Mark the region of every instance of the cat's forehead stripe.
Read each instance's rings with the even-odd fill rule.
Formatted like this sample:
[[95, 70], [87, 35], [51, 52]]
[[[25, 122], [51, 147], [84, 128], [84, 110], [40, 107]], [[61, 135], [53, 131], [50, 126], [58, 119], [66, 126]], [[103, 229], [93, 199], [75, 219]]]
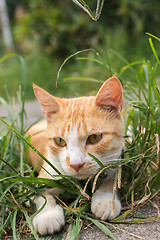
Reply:
[[91, 99], [83, 97], [85, 98], [81, 98], [73, 102], [72, 109], [73, 107], [72, 112], [72, 127], [74, 126], [77, 130], [78, 132], [82, 131], [86, 133], [87, 133], [87, 123], [86, 119], [87, 115], [87, 110], [90, 104], [90, 100]]
[[75, 129], [79, 132], [80, 131], [84, 131], [82, 132], [87, 133], [87, 124], [86, 120], [87, 114], [87, 109], [91, 104], [92, 103], [90, 98], [84, 97], [82, 98], [70, 99], [66, 100], [68, 101], [68, 103], [65, 109], [65, 113], [64, 120], [65, 118], [65, 123], [62, 129], [61, 128], [61, 133], [62, 137], [67, 133]]

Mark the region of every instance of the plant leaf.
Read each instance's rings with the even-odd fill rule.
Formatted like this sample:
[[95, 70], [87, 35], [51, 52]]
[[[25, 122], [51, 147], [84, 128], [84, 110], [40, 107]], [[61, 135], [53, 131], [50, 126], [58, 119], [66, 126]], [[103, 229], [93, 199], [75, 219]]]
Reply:
[[98, 164], [101, 168], [104, 168], [105, 167], [102, 162], [93, 155], [89, 153], [87, 154], [92, 157]]
[[115, 240], [117, 240], [116, 236], [103, 224], [101, 223], [97, 220], [90, 217], [85, 216], [86, 219], [91, 221], [92, 222], [103, 232], [110, 237]]

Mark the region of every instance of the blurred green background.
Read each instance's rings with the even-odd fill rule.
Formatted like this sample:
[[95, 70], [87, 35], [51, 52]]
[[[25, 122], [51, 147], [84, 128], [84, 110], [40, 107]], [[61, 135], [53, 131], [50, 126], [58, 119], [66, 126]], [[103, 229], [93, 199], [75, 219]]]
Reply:
[[[98, 22], [94, 22], [90, 17], [71, 0], [6, 0], [7, 8], [13, 41], [10, 47], [6, 47], [3, 37], [2, 30], [2, 21], [1, 23], [0, 54], [2, 58], [6, 53], [13, 52], [19, 53], [24, 59], [26, 66], [26, 99], [33, 99], [32, 82], [33, 82], [57, 96], [65, 96], [86, 95], [98, 88], [101, 84], [88, 81], [80, 81], [76, 78], [91, 78], [103, 80], [111, 76], [112, 73], [116, 72], [120, 78], [124, 78], [135, 83], [136, 74], [132, 70], [123, 71], [123, 67], [132, 62], [141, 61], [149, 59], [154, 61], [146, 32], [159, 36], [160, 24], [160, 0], [121, 0], [105, 1], [101, 16]], [[8, 59], [0, 64], [0, 96], [7, 99], [7, 95], [15, 97], [18, 90], [18, 85], [21, 84], [23, 71], [19, 59], [15, 56]], [[96, 55], [91, 51], [83, 53], [72, 58], [66, 63], [62, 69], [58, 82], [58, 86], [56, 89], [56, 81], [58, 69], [66, 58], [75, 53], [86, 48], [93, 48], [100, 54], [105, 64], [112, 68], [112, 71], [89, 59], [95, 59]], [[88, 0], [86, 2], [94, 12], [96, 6], [96, 1]], [[141, 65], [134, 64], [133, 69], [139, 69]], [[81, 60], [76, 58], [81, 57], [87, 58], [87, 60]], [[160, 50], [156, 48], [158, 54], [160, 54]], [[72, 78], [73, 80], [68, 80], [65, 78]], [[155, 47], [158, 42], [154, 41]]]

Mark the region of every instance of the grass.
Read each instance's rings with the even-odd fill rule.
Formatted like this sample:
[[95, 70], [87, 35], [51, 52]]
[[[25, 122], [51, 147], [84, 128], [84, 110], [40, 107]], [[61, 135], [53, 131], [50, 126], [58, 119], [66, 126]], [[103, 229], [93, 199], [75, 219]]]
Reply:
[[[105, 68], [103, 64], [97, 64], [97, 62], [90, 60], [95, 60], [95, 55], [93, 51], [81, 53], [82, 54], [76, 56], [68, 63], [64, 67], [58, 82], [58, 88], [56, 85], [57, 74], [59, 67], [62, 63], [64, 59], [52, 59], [45, 55], [45, 56], [40, 52], [34, 51], [33, 52], [22, 56], [25, 60], [26, 70], [26, 100], [35, 99], [32, 88], [32, 83], [34, 83], [57, 96], [62, 96], [67, 97], [71, 96], [86, 95], [98, 88], [100, 84], [94, 81], [89, 80], [96, 79], [103, 80], [109, 78], [111, 71]], [[112, 72], [120, 74], [121, 79], [127, 79], [135, 85], [135, 77], [136, 73], [132, 71], [126, 71], [126, 68], [138, 71], [139, 67], [143, 64], [145, 58], [148, 59], [153, 60], [153, 56], [148, 44], [147, 36], [144, 37], [138, 45], [129, 45], [126, 34], [123, 28], [114, 29], [114, 34], [112, 30], [107, 30], [107, 33], [104, 37], [104, 45], [107, 50], [107, 54], [101, 43], [97, 43], [97, 50], [101, 56], [105, 65], [108, 65], [108, 68], [112, 67]], [[0, 63], [0, 77], [1, 81], [0, 96], [4, 98], [8, 102], [10, 96], [15, 97], [18, 91], [18, 87], [21, 82], [22, 75], [19, 58], [14, 55], [13, 56]], [[81, 88], [81, 82], [77, 77], [82, 79], [83, 81], [84, 88]], [[99, 30], [99, 35], [102, 35], [105, 30], [101, 29]], [[102, 62], [101, 58], [96, 60], [101, 62]], [[131, 66], [129, 61], [133, 62]], [[158, 51], [158, 46], [155, 50]], [[157, 52], [158, 56], [159, 52]]]
[[[15, 113], [14, 108], [10, 110], [8, 106], [12, 101], [12, 92], [6, 92], [8, 96], [9, 101], [1, 97], [0, 100], [7, 110], [8, 114], [8, 119], [0, 117], [0, 128], [1, 132], [0, 139], [0, 238], [3, 239], [52, 239], [49, 236], [43, 237], [38, 236], [33, 226], [32, 221], [33, 217], [37, 214], [34, 202], [31, 200], [33, 195], [40, 195], [45, 198], [42, 194], [45, 189], [56, 187], [60, 188], [73, 195], [73, 201], [66, 201], [63, 193], [57, 200], [64, 209], [68, 228], [66, 239], [72, 240], [76, 240], [79, 234], [83, 222], [90, 222], [95, 225], [108, 236], [112, 239], [117, 239], [110, 229], [116, 223], [137, 223], [156, 219], [156, 217], [150, 216], [139, 216], [138, 219], [126, 219], [126, 217], [134, 216], [134, 211], [150, 200], [154, 198], [160, 199], [160, 186], [159, 182], [160, 176], [159, 140], [160, 126], [160, 92], [159, 88], [160, 80], [158, 77], [160, 70], [160, 62], [156, 48], [154, 44], [153, 39], [159, 43], [160, 39], [150, 34], [149, 42], [151, 50], [153, 53], [154, 61], [136, 61], [129, 63], [115, 51], [102, 55], [93, 50], [88, 51], [89, 55], [83, 55], [81, 51], [66, 59], [62, 65], [63, 69], [64, 64], [69, 61], [71, 57], [78, 57], [78, 67], [84, 74], [77, 77], [74, 71], [71, 77], [67, 77], [65, 72], [60, 70], [58, 73], [59, 77], [65, 76], [65, 80], [70, 87], [70, 81], [76, 82], [72, 90], [76, 91], [76, 95], [82, 95], [81, 91], [77, 92], [78, 87], [77, 80], [80, 87], [83, 82], [83, 95], [85, 87], [91, 90], [95, 89], [95, 84], [100, 85], [101, 81], [100, 77], [107, 72], [108, 76], [116, 72], [124, 87], [125, 106], [123, 111], [125, 122], [125, 144], [121, 160], [117, 163], [107, 166], [103, 166], [100, 161], [93, 156], [93, 158], [100, 166], [100, 170], [88, 179], [84, 181], [79, 181], [72, 177], [63, 175], [43, 156], [30, 143], [30, 139], [25, 138], [26, 125], [24, 127], [24, 120], [26, 116], [24, 108], [28, 93], [29, 86], [27, 82], [29, 75], [26, 75], [26, 71], [23, 59], [15, 54], [5, 56], [0, 61], [3, 65], [5, 60], [10, 61], [11, 56], [17, 63], [20, 79], [22, 79], [17, 95], [17, 99], [21, 107], [18, 113]], [[120, 216], [109, 222], [104, 222], [97, 219], [90, 213], [90, 204], [91, 196], [98, 184], [97, 180], [104, 177], [104, 170], [109, 167], [118, 167], [118, 172], [115, 178], [114, 189], [121, 187], [120, 193], [123, 206], [128, 210], [124, 210]], [[35, 169], [30, 168], [27, 163], [27, 154], [29, 146], [35, 151], [56, 170], [57, 174], [63, 178], [57, 180], [38, 178], [34, 177]], [[39, 83], [38, 78], [44, 83], [43, 87], [45, 86], [44, 79], [52, 79], [52, 73], [48, 71], [48, 59], [46, 59], [46, 70], [41, 72], [34, 62], [27, 70], [35, 72], [35, 77]], [[123, 63], [118, 68], [108, 63], [106, 59], [110, 59], [110, 55], [116, 57], [116, 61]], [[66, 92], [59, 78], [58, 84], [60, 90], [59, 94], [63, 96], [63, 92]], [[54, 81], [49, 82], [49, 88], [56, 84], [56, 75], [54, 72]], [[57, 239], [62, 239], [62, 231], [55, 235]], [[31, 208], [25, 207], [24, 203], [29, 200]], [[94, 180], [91, 189], [89, 185], [90, 180]], [[4, 79], [12, 77], [12, 74], [7, 77], [3, 75]], [[132, 81], [128, 81], [128, 76], [131, 76]], [[84, 66], [87, 62], [87, 67], [84, 72]], [[90, 9], [88, 9], [89, 13], [94, 17]], [[93, 68], [97, 70], [97, 76], [93, 70]], [[91, 71], [95, 78], [90, 77]], [[98, 14], [102, 9], [98, 7]], [[38, 64], [40, 64], [41, 59], [38, 59]]]
[[[35, 204], [30, 200], [33, 195], [40, 194], [47, 188], [58, 187], [74, 195], [74, 200], [70, 202], [65, 202], [63, 194], [57, 200], [65, 211], [66, 220], [68, 223], [68, 232], [67, 239], [77, 239], [82, 221], [88, 221], [93, 223], [107, 235], [116, 240], [116, 238], [107, 225], [94, 217], [90, 212], [90, 201], [92, 193], [95, 189], [90, 190], [88, 183], [92, 178], [82, 182], [68, 176], [62, 176], [57, 169], [56, 171], [63, 178], [61, 180], [41, 179], [34, 177], [34, 171], [28, 165], [26, 161], [27, 152], [29, 146], [36, 150], [25, 137], [25, 128], [24, 124], [25, 112], [24, 106], [25, 98], [25, 82], [24, 79], [19, 90], [18, 99], [21, 104], [21, 108], [18, 114], [13, 114], [12, 110], [8, 110], [10, 125], [7, 119], [1, 118], [0, 157], [0, 218], [0, 238], [5, 239], [9, 236], [14, 239], [24, 239], [22, 238], [38, 239], [38, 236], [33, 227], [32, 220], [35, 215]], [[122, 160], [118, 163], [112, 165], [112, 167], [120, 167], [115, 180], [115, 188], [122, 184], [120, 192], [123, 205], [130, 210], [125, 211], [116, 219], [111, 221], [110, 224], [119, 223], [125, 223], [126, 216], [134, 216], [134, 210], [143, 205], [148, 201], [155, 197], [159, 198], [160, 186], [159, 182], [160, 176], [159, 142], [160, 122], [160, 107], [159, 80], [157, 76], [160, 66], [158, 57], [152, 39], [148, 39], [156, 61], [152, 66], [150, 61], [144, 62], [141, 66], [139, 71], [134, 73], [136, 81], [135, 87], [121, 75], [126, 71], [130, 71], [134, 72], [133, 63], [127, 64], [118, 74], [124, 86], [124, 90], [125, 104], [124, 112], [125, 124], [125, 146], [123, 152]], [[99, 161], [93, 157], [100, 165], [101, 171], [92, 176], [94, 183], [94, 189], [98, 179], [102, 174], [105, 168]], [[97, 64], [103, 66], [105, 69], [109, 67], [102, 62], [101, 56], [97, 53], [93, 60]], [[138, 219], [130, 221], [136, 223], [147, 220], [156, 219], [156, 217], [148, 216], [144, 219], [140, 215]], [[25, 74], [24, 63], [21, 59], [22, 72], [23, 80]], [[27, 209], [24, 204], [29, 199], [31, 203], [31, 208]], [[7, 102], [1, 98], [1, 102], [8, 108]], [[57, 235], [57, 239], [61, 239], [61, 232]], [[90, 79], [90, 81], [95, 81], [99, 82], [99, 79]], [[48, 237], [39, 237], [39, 239], [48, 239]], [[38, 151], [37, 153], [48, 162]], [[79, 81], [85, 81], [79, 77]], [[19, 150], [17, 152], [17, 145]]]

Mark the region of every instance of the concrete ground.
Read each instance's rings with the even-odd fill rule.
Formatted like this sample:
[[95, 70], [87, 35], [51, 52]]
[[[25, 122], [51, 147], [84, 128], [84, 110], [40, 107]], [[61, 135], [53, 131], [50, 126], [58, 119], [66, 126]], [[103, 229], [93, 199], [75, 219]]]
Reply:
[[[25, 125], [28, 126], [29, 126], [39, 119], [40, 117], [44, 117], [43, 116], [40, 105], [37, 101], [29, 101], [25, 103], [26, 118], [27, 120], [25, 121]], [[6, 117], [8, 116], [8, 112], [5, 106], [1, 105], [0, 106], [0, 117]], [[19, 105], [17, 104], [15, 105], [11, 108], [12, 107], [9, 107], [9, 111], [12, 113], [13, 112], [17, 112], [18, 113], [21, 109]], [[12, 114], [13, 117], [14, 119], [14, 117]], [[12, 110], [13, 108], [13, 111]]]
[[[148, 221], [137, 224], [138, 223], [132, 224], [125, 224], [127, 223], [121, 224], [113, 224], [107, 223], [106, 225], [115, 236], [118, 240], [135, 240], [139, 239], [150, 240], [160, 240], [160, 219], [149, 221]], [[94, 225], [89, 222], [84, 222], [79, 235], [78, 240], [110, 240], [111, 238], [107, 236], [100, 230]], [[151, 204], [152, 203], [147, 203], [146, 205], [142, 207], [136, 212], [135, 213], [139, 215], [148, 215], [154, 217], [154, 216], [158, 216], [159, 212], [160, 211]], [[65, 240], [67, 235], [67, 229], [63, 235], [62, 240]], [[156, 205], [160, 208], [160, 201], [156, 201]], [[54, 237], [53, 236], [52, 240], [56, 240], [58, 238]], [[128, 220], [137, 220], [132, 218], [128, 218]]]
[[[160, 240], [160, 219], [159, 219], [148, 222], [144, 222], [137, 224], [111, 224], [106, 226], [114, 233], [118, 240], [134, 240], [138, 239], [153, 240]], [[108, 237], [95, 226], [90, 224], [91, 223], [84, 223], [81, 230], [79, 235], [78, 240], [104, 240], [111, 239]], [[26, 125], [28, 125], [28, 126], [37, 120], [42, 116], [42, 114], [40, 106], [37, 101], [32, 101], [34, 102], [28, 102], [25, 104], [25, 108], [27, 115], [27, 121]], [[158, 216], [159, 212], [157, 208], [153, 207], [154, 206], [150, 203], [143, 207], [138, 210], [137, 214], [143, 214], [153, 216]], [[7, 116], [7, 112], [5, 108], [1, 105], [0, 106], [0, 117], [5, 116]], [[157, 205], [160, 210], [160, 200], [157, 200]], [[19, 110], [19, 106], [17, 104], [16, 108], [18, 112]], [[66, 239], [66, 232], [63, 237], [63, 239]], [[52, 240], [56, 239], [56, 237], [53, 237]]]

